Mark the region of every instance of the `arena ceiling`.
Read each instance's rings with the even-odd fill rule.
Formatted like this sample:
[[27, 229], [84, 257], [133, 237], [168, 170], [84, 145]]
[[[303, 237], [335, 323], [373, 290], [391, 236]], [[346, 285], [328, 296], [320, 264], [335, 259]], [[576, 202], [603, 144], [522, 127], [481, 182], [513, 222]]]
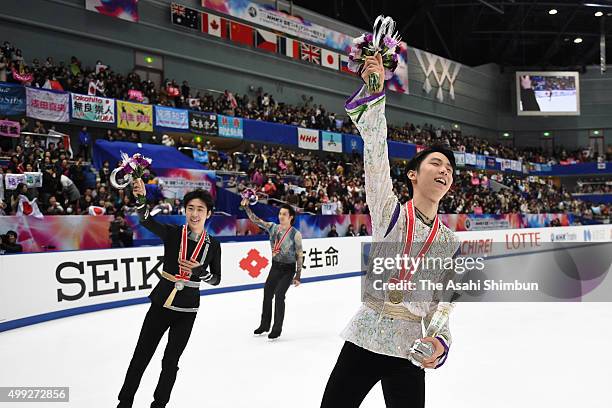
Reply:
[[[600, 63], [600, 37], [603, 29], [608, 43], [607, 61], [612, 61], [612, 2], [608, 0], [574, 1], [463, 0], [329, 0], [325, 1], [295, 0], [294, 4], [363, 29], [371, 28], [374, 20], [378, 14], [390, 15], [395, 18], [403, 38], [408, 44], [463, 63], [472, 66], [494, 62], [503, 67], [556, 68], [577, 68]], [[601, 16], [595, 16], [595, 12], [601, 12]]]

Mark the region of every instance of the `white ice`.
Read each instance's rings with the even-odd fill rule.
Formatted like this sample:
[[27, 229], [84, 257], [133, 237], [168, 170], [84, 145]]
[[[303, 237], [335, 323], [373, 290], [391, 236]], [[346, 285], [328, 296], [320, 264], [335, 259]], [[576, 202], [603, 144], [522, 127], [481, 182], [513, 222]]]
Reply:
[[[612, 336], [612, 305], [608, 303], [488, 304], [461, 304], [452, 312], [451, 325], [454, 341], [447, 363], [439, 369], [427, 372], [427, 407], [503, 407], [607, 408], [611, 407], [612, 352], [609, 347]], [[338, 335], [359, 305], [359, 277], [300, 285], [288, 291], [286, 319], [282, 337], [274, 343], [264, 337], [254, 337], [251, 332], [258, 324], [262, 291], [255, 290], [205, 296], [189, 343], [182, 357], [177, 381], [168, 407], [260, 408], [269, 407], [315, 408], [319, 406], [322, 394], [343, 342]], [[114, 407], [148, 304], [80, 315], [0, 333], [0, 386], [70, 386], [70, 403], [0, 404], [4, 407], [22, 408], [28, 406], [96, 408]], [[159, 375], [165, 336], [143, 378], [134, 407], [148, 407]], [[385, 407], [379, 383], [361, 405], [366, 408]]]
[[538, 103], [540, 107], [541, 112], [573, 112], [577, 111], [577, 99], [576, 95], [557, 95], [553, 94], [552, 99], [547, 96], [537, 96], [536, 98]]

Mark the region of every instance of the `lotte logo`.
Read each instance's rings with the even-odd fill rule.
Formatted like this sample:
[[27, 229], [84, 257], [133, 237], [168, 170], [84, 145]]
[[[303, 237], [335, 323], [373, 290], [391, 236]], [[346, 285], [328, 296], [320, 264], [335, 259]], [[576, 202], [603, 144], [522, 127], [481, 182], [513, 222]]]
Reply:
[[257, 278], [261, 273], [261, 272], [269, 263], [268, 259], [260, 254], [257, 249], [250, 249], [246, 257], [240, 260], [239, 264], [240, 268], [248, 272], [249, 276], [253, 278]]

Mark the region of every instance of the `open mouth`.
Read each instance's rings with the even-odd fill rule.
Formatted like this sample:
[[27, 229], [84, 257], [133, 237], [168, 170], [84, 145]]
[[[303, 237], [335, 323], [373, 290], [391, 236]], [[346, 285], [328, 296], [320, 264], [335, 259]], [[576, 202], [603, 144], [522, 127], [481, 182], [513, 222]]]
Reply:
[[197, 223], [201, 220], [199, 218], [195, 219], [193, 218], [188, 219], [193, 223]]
[[440, 178], [436, 178], [434, 181], [441, 184], [445, 186], [447, 185], [447, 181], [443, 178], [439, 177]]

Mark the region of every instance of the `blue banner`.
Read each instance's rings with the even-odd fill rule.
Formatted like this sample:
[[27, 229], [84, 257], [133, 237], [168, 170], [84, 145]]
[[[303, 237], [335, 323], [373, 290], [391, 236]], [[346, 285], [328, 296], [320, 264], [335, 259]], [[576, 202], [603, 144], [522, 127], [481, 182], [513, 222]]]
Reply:
[[500, 167], [497, 162], [495, 157], [487, 156], [486, 157], [486, 169], [499, 169]]
[[264, 143], [284, 144], [294, 146], [298, 145], [296, 127], [294, 126], [280, 124], [261, 121], [248, 119], [243, 119], [244, 129], [244, 139], [256, 141]]
[[221, 115], [218, 115], [218, 120], [219, 136], [241, 139], [243, 138], [243, 119], [241, 118]]
[[476, 155], [476, 167], [480, 169], [485, 169], [486, 167], [486, 156], [480, 155]]
[[593, 162], [587, 162], [585, 163], [579, 163], [568, 165], [562, 165], [558, 164], [550, 166], [551, 165], [541, 165], [540, 167], [541, 171], [537, 171], [537, 167], [535, 167], [536, 171], [530, 171], [531, 175], [553, 176], [568, 175], [595, 175], [612, 174], [612, 162], [605, 162], [601, 163]]
[[188, 111], [183, 109], [178, 109], [155, 105], [155, 126], [160, 127], [182, 129], [189, 129], [189, 118]]
[[208, 163], [209, 161], [208, 151], [203, 151], [197, 150], [193, 149], [195, 150], [192, 150], [193, 155], [193, 159], [197, 162], [202, 163]]
[[579, 193], [575, 193], [571, 195], [577, 199], [584, 201], [589, 202], [596, 204], [612, 204], [612, 194], [607, 193], [585, 193], [581, 194]]
[[359, 153], [357, 154], [362, 155], [364, 146], [363, 139], [358, 135], [343, 134], [343, 152], [348, 154], [352, 154], [354, 152]]
[[0, 114], [8, 116], [21, 115], [25, 114], [26, 110], [26, 98], [25, 87], [19, 85], [0, 82]]
[[388, 141], [388, 145], [389, 157], [393, 157], [401, 159], [410, 159], [416, 155], [416, 144], [411, 144], [400, 142], [392, 141]]

